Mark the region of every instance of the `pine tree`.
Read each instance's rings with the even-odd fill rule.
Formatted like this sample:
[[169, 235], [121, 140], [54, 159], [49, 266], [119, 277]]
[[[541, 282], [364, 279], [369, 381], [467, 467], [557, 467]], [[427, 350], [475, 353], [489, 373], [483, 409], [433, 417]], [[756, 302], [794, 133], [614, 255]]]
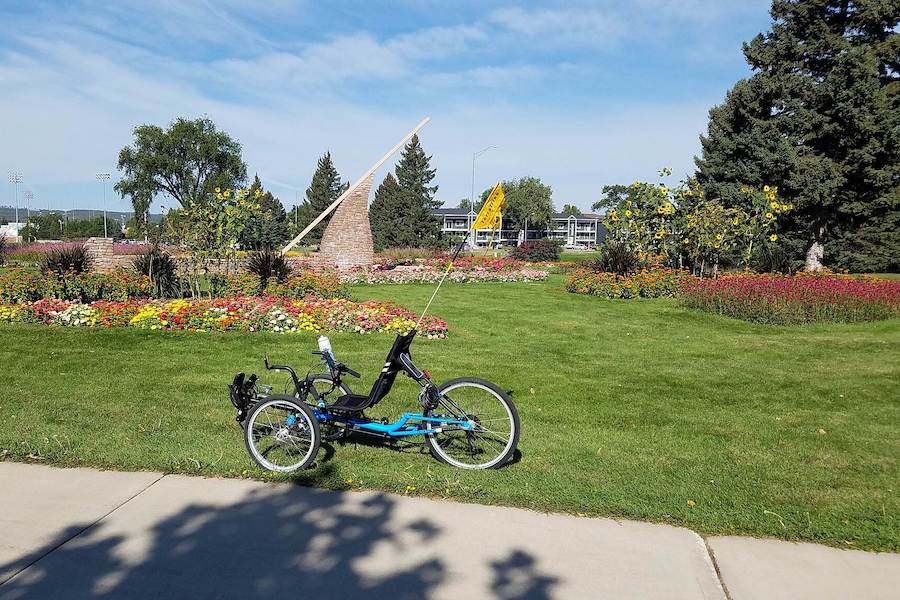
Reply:
[[398, 199], [394, 202], [399, 212], [396, 224], [398, 230], [394, 235], [398, 245], [424, 247], [436, 245], [440, 237], [440, 222], [432, 212], [442, 204], [433, 197], [439, 187], [429, 185], [435, 175], [435, 169], [430, 168], [431, 157], [426, 155], [419, 141], [418, 135], [414, 135], [401, 152], [401, 158], [395, 169], [398, 188]]
[[736, 84], [722, 105], [711, 110], [708, 134], [701, 138], [702, 158], [697, 159], [698, 177], [710, 196], [731, 205], [742, 205], [741, 186], [778, 185], [781, 196], [797, 207], [786, 224], [787, 249], [805, 257], [808, 268], [817, 268], [823, 258], [828, 265], [855, 270], [896, 270], [900, 264], [900, 35], [900, 1], [888, 0], [873, 3], [847, 0], [775, 0], [772, 6], [773, 28], [744, 46], [745, 57], [755, 73]]
[[372, 203], [369, 209], [369, 217], [372, 230], [374, 247], [378, 251], [388, 247], [394, 247], [414, 245], [414, 232], [408, 227], [403, 226], [402, 222], [406, 210], [402, 192], [394, 175], [389, 172], [377, 189]]
[[[326, 152], [318, 161], [316, 170], [309, 187], [306, 191], [306, 198], [299, 208], [298, 223], [301, 231], [335, 201], [348, 187], [348, 183], [342, 183], [340, 176], [333, 164], [330, 152]], [[304, 237], [303, 244], [318, 244], [332, 215], [329, 215]]]

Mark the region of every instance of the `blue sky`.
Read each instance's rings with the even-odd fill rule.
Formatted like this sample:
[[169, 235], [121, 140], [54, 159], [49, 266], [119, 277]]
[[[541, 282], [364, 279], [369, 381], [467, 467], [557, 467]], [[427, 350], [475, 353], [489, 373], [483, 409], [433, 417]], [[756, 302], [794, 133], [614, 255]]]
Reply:
[[[658, 167], [672, 166], [676, 180], [691, 172], [709, 110], [747, 70], [740, 44], [769, 27], [768, 1], [658, 0], [529, 3], [411, 0], [396, 2], [221, 1], [157, 0], [153, 2], [28, 2], [0, 0], [0, 200], [0, 204], [12, 204], [13, 189], [4, 172], [19, 169], [40, 208], [101, 207], [101, 189], [93, 174], [114, 171], [118, 150], [130, 141], [133, 127], [144, 122], [165, 125], [178, 116], [208, 116], [242, 143], [245, 162], [289, 206], [308, 185], [318, 156], [330, 149], [343, 178], [354, 180], [425, 115], [433, 119], [420, 136], [437, 169], [438, 198], [451, 206], [470, 194], [472, 153], [487, 146], [497, 146], [477, 159], [476, 188], [480, 190], [501, 179], [532, 175], [552, 186], [557, 207], [569, 202], [587, 210], [606, 184], [654, 178]], [[126, 209], [128, 203], [110, 194], [109, 208]]]

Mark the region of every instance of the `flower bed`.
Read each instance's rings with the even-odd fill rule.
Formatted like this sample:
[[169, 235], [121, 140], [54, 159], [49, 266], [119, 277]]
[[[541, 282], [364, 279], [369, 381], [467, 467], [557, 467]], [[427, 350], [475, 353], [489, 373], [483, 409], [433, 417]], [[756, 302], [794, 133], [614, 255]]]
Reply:
[[264, 290], [260, 290], [260, 279], [256, 274], [246, 273], [221, 278], [214, 291], [215, 295], [228, 298], [233, 297], [262, 295], [283, 298], [301, 299], [311, 295], [323, 298], [348, 298], [350, 294], [347, 287], [338, 276], [332, 273], [308, 270], [304, 270], [287, 278], [284, 282], [280, 282], [273, 278], [269, 279]]
[[871, 321], [900, 316], [900, 281], [893, 281], [843, 276], [802, 274], [795, 276], [780, 276], [743, 274], [722, 277], [714, 280], [693, 280], [684, 286], [680, 295], [681, 303], [688, 307], [759, 323], [776, 324], [802, 324], [820, 321], [843, 322]]
[[84, 302], [90, 302], [98, 300], [112, 300], [123, 301], [133, 297], [149, 297], [153, 288], [149, 278], [128, 270], [121, 269], [108, 273], [42, 273], [19, 269], [8, 269], [0, 273], [0, 303], [25, 303], [45, 299], [76, 300]]
[[[539, 281], [544, 280], [548, 274], [547, 270], [535, 268], [521, 261], [503, 257], [499, 258], [480, 256], [460, 256], [455, 261], [447, 280], [459, 283], [474, 282], [506, 282]], [[414, 264], [397, 266], [388, 264], [378, 265], [368, 269], [355, 269], [341, 274], [342, 281], [353, 284], [385, 284], [430, 283], [440, 280], [450, 260], [449, 256], [441, 254], [425, 259], [417, 259]]]
[[[415, 313], [393, 304], [374, 301], [355, 303], [345, 299], [325, 299], [309, 298], [302, 300], [254, 297], [241, 297], [232, 299], [155, 301], [147, 300], [134, 300], [123, 302], [98, 301], [86, 304], [67, 300], [49, 299], [17, 304], [0, 304], [0, 323], [16, 322], [63, 326], [106, 327], [130, 327], [149, 330], [228, 331], [291, 333], [307, 331], [317, 332], [390, 333], [405, 333], [415, 326], [417, 318]], [[447, 334], [447, 323], [435, 317], [426, 317], [418, 330], [428, 338], [444, 338]]]
[[[443, 274], [445, 269], [422, 265], [411, 267], [400, 267], [388, 270], [381, 269], [371, 270], [354, 270], [341, 275], [342, 281], [353, 284], [387, 284], [430, 283], [439, 281]], [[479, 267], [463, 270], [452, 269], [447, 280], [459, 283], [478, 282], [507, 282], [540, 281], [547, 277], [548, 272], [540, 269], [524, 268], [513, 270], [490, 270]]]
[[692, 276], [686, 272], [664, 268], [646, 269], [624, 276], [613, 273], [580, 270], [570, 273], [565, 280], [565, 286], [568, 292], [615, 299], [674, 297], [685, 282], [691, 280]]

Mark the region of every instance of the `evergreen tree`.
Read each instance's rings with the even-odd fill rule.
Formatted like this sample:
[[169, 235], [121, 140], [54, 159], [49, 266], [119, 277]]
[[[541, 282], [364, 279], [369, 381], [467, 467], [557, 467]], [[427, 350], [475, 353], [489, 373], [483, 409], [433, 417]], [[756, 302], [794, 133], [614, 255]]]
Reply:
[[404, 196], [394, 175], [389, 172], [377, 189], [372, 203], [369, 209], [369, 217], [373, 235], [373, 242], [375, 249], [379, 251], [389, 247], [410, 246], [415, 245], [415, 233], [413, 229], [403, 224], [406, 208], [404, 204]]
[[379, 250], [389, 247], [427, 247], [436, 245], [440, 237], [440, 222], [432, 212], [442, 204], [433, 198], [438, 186], [429, 185], [435, 174], [435, 170], [430, 168], [430, 156], [426, 156], [415, 134], [402, 151], [400, 160], [395, 169], [396, 177], [389, 173], [377, 189], [369, 213], [375, 248]]
[[845, 0], [775, 0], [772, 5], [773, 29], [744, 45], [745, 57], [755, 73], [748, 79], [737, 82], [722, 105], [711, 109], [708, 135], [701, 137], [702, 157], [697, 159], [698, 177], [709, 197], [721, 199], [726, 205], [743, 205], [742, 186], [778, 185], [779, 195], [795, 205], [783, 236], [789, 252], [805, 257], [808, 268], [817, 268], [822, 262], [853, 270], [896, 270], [900, 265], [900, 16], [900, 0], [869, 2]]
[[402, 151], [400, 160], [395, 169], [400, 199], [395, 203], [400, 211], [397, 226], [402, 230], [396, 234], [398, 240], [404, 240], [399, 245], [407, 245], [421, 247], [436, 245], [440, 237], [440, 222], [432, 212], [442, 204], [433, 197], [439, 187], [429, 185], [435, 175], [435, 169], [430, 168], [431, 157], [426, 155], [419, 141], [418, 135], [414, 135]]
[[[340, 196], [348, 187], [348, 183], [342, 183], [340, 176], [333, 164], [330, 152], [326, 152], [318, 161], [317, 166], [310, 185], [306, 192], [306, 198], [299, 208], [298, 221], [300, 232], [306, 227]], [[307, 234], [302, 241], [305, 244], [318, 244], [331, 217], [333, 212]]]
[[289, 227], [285, 210], [283, 204], [270, 191], [264, 190], [257, 174], [250, 188], [248, 198], [258, 204], [259, 208], [248, 222], [241, 233], [239, 243], [242, 248], [255, 250], [274, 249], [287, 241], [289, 234]]

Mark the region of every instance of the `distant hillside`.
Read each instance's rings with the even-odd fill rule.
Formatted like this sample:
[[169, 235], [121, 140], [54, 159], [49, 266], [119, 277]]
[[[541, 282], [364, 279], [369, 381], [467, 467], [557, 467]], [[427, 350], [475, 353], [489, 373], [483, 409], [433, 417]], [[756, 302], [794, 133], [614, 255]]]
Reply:
[[[98, 217], [103, 214], [101, 210], [79, 209], [65, 211], [42, 209], [32, 209], [30, 214], [48, 214], [57, 213], [62, 215], [64, 213], [68, 218], [81, 219], [88, 219]], [[15, 220], [15, 207], [0, 205], [0, 224], [4, 224]], [[126, 223], [131, 217], [132, 212], [108, 211], [107, 214], [108, 218], [120, 221], [124, 218]], [[24, 222], [26, 218], [26, 209], [19, 207], [19, 218]], [[162, 214], [151, 214], [150, 219], [154, 222], [159, 222], [162, 218]]]

